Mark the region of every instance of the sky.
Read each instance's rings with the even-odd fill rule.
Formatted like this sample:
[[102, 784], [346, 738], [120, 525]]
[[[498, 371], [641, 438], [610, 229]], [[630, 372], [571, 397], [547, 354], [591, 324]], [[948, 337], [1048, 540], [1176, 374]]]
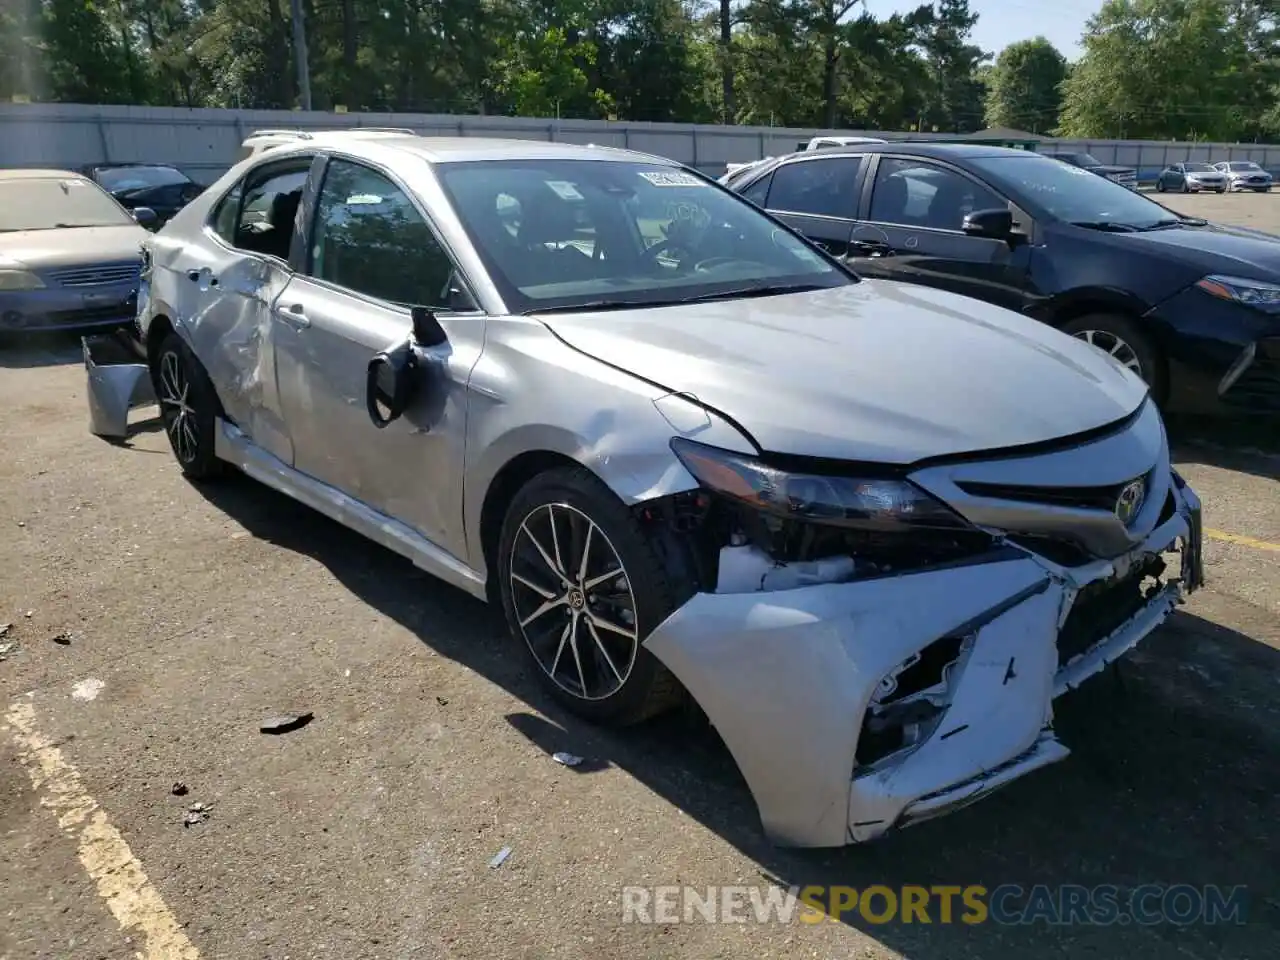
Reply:
[[[1081, 54], [1078, 42], [1088, 18], [1102, 7], [1103, 0], [970, 0], [970, 9], [980, 15], [970, 42], [996, 54], [1010, 43], [1043, 35], [1071, 61]], [[879, 19], [897, 12], [909, 12], [926, 0], [865, 0], [866, 9]]]

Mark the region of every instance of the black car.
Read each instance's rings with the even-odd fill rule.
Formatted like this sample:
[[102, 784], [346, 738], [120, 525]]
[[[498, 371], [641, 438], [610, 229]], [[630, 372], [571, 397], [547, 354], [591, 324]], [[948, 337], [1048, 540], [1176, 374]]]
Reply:
[[995, 303], [1052, 325], [1098, 346], [1143, 377], [1165, 409], [1189, 412], [1255, 411], [1280, 412], [1280, 238], [1185, 217], [1109, 180], [1034, 152], [976, 145], [900, 143], [796, 154], [768, 160], [729, 185], [865, 276], [925, 284]]
[[101, 185], [129, 210], [144, 206], [153, 210], [157, 215], [156, 228], [164, 224], [202, 192], [205, 188], [171, 165], [140, 163], [101, 163], [82, 167], [80, 172]]
[[1135, 168], [1117, 165], [1111, 165], [1103, 164], [1090, 154], [1083, 152], [1062, 152], [1046, 154], [1056, 159], [1070, 164], [1115, 181], [1131, 189], [1137, 189], [1137, 172]]

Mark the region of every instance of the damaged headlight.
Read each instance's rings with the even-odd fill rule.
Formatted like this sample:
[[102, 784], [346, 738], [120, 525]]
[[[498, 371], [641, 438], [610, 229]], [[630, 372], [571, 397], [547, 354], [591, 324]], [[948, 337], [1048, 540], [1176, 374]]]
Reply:
[[706, 488], [783, 518], [858, 529], [901, 530], [905, 528], [963, 529], [969, 526], [957, 513], [906, 480], [819, 475], [778, 469], [753, 458], [674, 437], [671, 443], [672, 451], [691, 474]]

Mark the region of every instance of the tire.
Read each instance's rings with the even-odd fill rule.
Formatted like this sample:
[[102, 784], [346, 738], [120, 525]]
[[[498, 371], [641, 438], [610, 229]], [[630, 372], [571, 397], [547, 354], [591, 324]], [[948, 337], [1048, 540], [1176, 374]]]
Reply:
[[1163, 179], [1158, 179], [1155, 185], [1156, 192], [1162, 193], [1166, 192], [1166, 188]]
[[212, 480], [223, 475], [227, 466], [215, 455], [215, 432], [219, 406], [216, 394], [205, 370], [188, 346], [176, 333], [170, 332], [163, 340], [157, 353], [152, 375], [166, 433], [175, 457], [185, 476], [196, 481]]
[[1216, 191], [1219, 194], [1225, 194], [1226, 190], [1225, 188], [1221, 188]]
[[1127, 351], [1116, 353], [1106, 341], [1107, 336], [1122, 342], [1128, 347], [1138, 368], [1134, 370], [1148, 385], [1157, 404], [1163, 405], [1167, 396], [1167, 367], [1163, 357], [1158, 349], [1131, 318], [1114, 314], [1092, 314], [1075, 318], [1062, 325], [1061, 330], [1079, 339], [1087, 339], [1086, 334], [1090, 332], [1103, 335], [1096, 338], [1095, 346], [1105, 350], [1132, 369], [1133, 365], [1127, 362]]
[[[584, 468], [565, 467], [540, 474], [522, 488], [507, 509], [495, 559], [503, 609], [513, 638], [526, 652], [535, 672], [550, 694], [569, 711], [596, 723], [622, 727], [642, 721], [679, 704], [683, 690], [678, 681], [641, 643], [678, 606], [668, 574], [638, 520], [602, 482]], [[559, 562], [571, 582], [568, 587], [544, 558]], [[589, 555], [583, 576], [581, 558], [584, 541]], [[606, 591], [603, 595], [592, 593], [592, 580]], [[604, 579], [615, 568], [621, 577]], [[603, 621], [613, 628], [592, 627]]]

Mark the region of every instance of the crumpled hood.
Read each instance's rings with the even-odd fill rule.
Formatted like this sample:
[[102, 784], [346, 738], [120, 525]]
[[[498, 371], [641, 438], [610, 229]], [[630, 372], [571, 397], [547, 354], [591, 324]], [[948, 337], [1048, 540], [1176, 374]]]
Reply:
[[1144, 383], [1095, 348], [1014, 312], [942, 291], [888, 281], [867, 280], [846, 287], [781, 296], [637, 310], [551, 314], [538, 318], [573, 348], [675, 392], [685, 392], [739, 423], [766, 452], [902, 464], [936, 456], [995, 449], [1070, 436], [1114, 422], [1136, 410], [1148, 393]]
[[19, 266], [37, 271], [48, 268], [120, 262], [140, 257], [141, 243], [151, 235], [138, 224], [124, 224], [117, 226], [90, 227], [24, 231], [0, 232], [0, 265]]

